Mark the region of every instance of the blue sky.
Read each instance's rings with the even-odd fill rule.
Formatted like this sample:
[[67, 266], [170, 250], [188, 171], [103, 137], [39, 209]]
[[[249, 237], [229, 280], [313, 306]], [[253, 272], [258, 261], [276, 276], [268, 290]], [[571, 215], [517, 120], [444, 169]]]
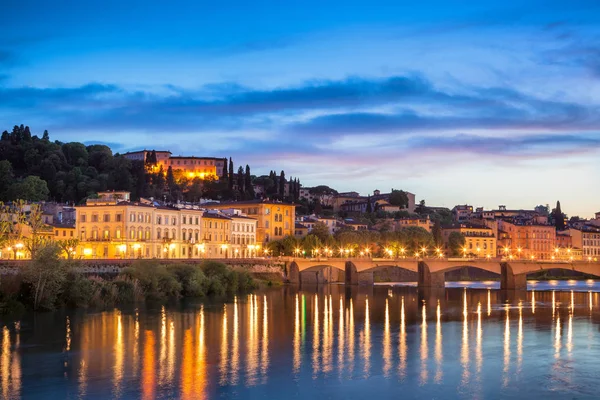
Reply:
[[48, 129], [52, 138], [64, 141], [103, 142], [122, 152], [142, 148], [168, 149], [179, 155], [232, 156], [237, 164], [251, 164], [254, 173], [267, 173], [271, 169], [284, 169], [287, 175], [299, 176], [305, 185], [327, 184], [339, 190], [406, 189], [431, 205], [452, 206], [461, 202], [489, 208], [502, 204], [517, 209], [559, 201], [569, 215], [589, 216], [600, 209], [600, 1], [428, 1], [424, 2], [392, 1], [187, 2], [129, 1], [5, 1], [0, 4], [0, 129], [9, 129], [15, 124], [28, 124], [35, 133]]

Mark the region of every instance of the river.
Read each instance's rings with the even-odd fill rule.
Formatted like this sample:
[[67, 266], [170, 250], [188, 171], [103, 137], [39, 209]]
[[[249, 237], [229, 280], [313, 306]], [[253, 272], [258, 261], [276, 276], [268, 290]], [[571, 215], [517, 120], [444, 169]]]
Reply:
[[0, 398], [57, 399], [159, 398], [164, 399], [277, 399], [460, 398], [467, 399], [516, 398], [597, 398], [600, 388], [598, 365], [600, 358], [600, 284], [594, 281], [572, 282], [530, 282], [528, 292], [500, 292], [495, 282], [460, 282], [443, 290], [419, 291], [415, 287], [382, 285], [346, 288], [342, 285], [276, 288], [234, 298], [231, 302], [210, 302], [141, 309], [127, 308], [98, 312], [81, 310], [27, 315], [18, 321], [1, 320]]

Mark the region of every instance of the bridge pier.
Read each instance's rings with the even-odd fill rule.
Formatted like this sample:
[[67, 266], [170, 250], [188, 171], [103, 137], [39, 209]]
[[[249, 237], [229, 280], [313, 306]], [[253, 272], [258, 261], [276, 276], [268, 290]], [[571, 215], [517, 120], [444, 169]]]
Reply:
[[292, 261], [289, 266], [287, 272], [287, 279], [288, 283], [293, 284], [299, 284], [300, 282], [300, 274], [299, 267], [295, 261]]
[[358, 272], [355, 264], [348, 260], [345, 264], [345, 285], [372, 285], [374, 282], [373, 271]]
[[421, 261], [418, 264], [418, 288], [445, 288], [445, 272], [437, 272], [431, 273], [428, 265], [425, 262]]
[[514, 274], [513, 270], [509, 263], [504, 262], [500, 264], [501, 266], [501, 290], [527, 290], [527, 274]]

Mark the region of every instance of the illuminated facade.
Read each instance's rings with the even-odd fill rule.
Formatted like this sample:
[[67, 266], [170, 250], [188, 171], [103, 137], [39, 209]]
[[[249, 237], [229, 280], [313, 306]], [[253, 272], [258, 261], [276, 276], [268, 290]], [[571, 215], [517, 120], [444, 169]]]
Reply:
[[467, 223], [455, 223], [455, 224], [444, 226], [442, 229], [442, 237], [447, 249], [448, 247], [449, 237], [451, 233], [456, 232], [462, 234], [465, 238], [465, 244], [462, 250], [463, 255], [468, 256], [473, 256], [489, 258], [496, 257], [497, 239], [494, 234], [492, 229], [486, 226]]
[[556, 247], [556, 231], [555, 226], [530, 224], [531, 225], [519, 225], [503, 220], [498, 220], [498, 233], [500, 240], [498, 254], [504, 257], [513, 257], [519, 259], [526, 259], [551, 260]]
[[[156, 163], [153, 169], [154, 173], [162, 168], [165, 173], [171, 167], [176, 177], [196, 178], [205, 179], [217, 179], [223, 175], [223, 171], [227, 162], [226, 158], [202, 157], [196, 157], [172, 156], [171, 151], [153, 151], [156, 155]], [[125, 153], [124, 157], [131, 160], [143, 161], [144, 163], [151, 151], [145, 149], [140, 151]]]
[[289, 235], [293, 236], [295, 232], [295, 204], [290, 204], [270, 201], [254, 200], [231, 203], [222, 203], [210, 204], [210, 208], [222, 210], [226, 210], [234, 208], [239, 210], [246, 215], [257, 220], [256, 240], [258, 244], [264, 245], [264, 243], [274, 240], [279, 240]]

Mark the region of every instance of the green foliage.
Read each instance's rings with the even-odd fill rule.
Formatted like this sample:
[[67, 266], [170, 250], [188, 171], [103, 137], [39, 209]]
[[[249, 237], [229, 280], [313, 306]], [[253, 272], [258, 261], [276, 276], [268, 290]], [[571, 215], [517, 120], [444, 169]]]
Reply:
[[162, 265], [157, 261], [154, 260], [150, 261], [139, 261], [135, 263], [130, 267], [125, 269], [122, 273], [125, 277], [138, 281], [140, 286], [145, 294], [146, 300], [157, 301], [164, 301], [170, 298], [176, 298], [180, 297], [182, 289], [182, 284], [167, 270], [166, 266]]
[[456, 232], [452, 232], [448, 237], [448, 247], [452, 256], [457, 256], [461, 255], [462, 249], [464, 247], [466, 240], [463, 234]]
[[29, 201], [42, 201], [47, 199], [49, 194], [49, 190], [46, 182], [37, 176], [30, 175], [21, 181], [11, 185], [8, 191], [8, 196], [10, 200], [25, 199]]
[[60, 257], [61, 250], [56, 244], [50, 243], [39, 249], [35, 255], [34, 259], [24, 267], [23, 272], [24, 282], [30, 285], [31, 303], [34, 310], [51, 310], [55, 308], [59, 298], [62, 293], [67, 276], [68, 270], [66, 263]]
[[175, 265], [171, 265], [167, 267], [168, 271], [175, 276], [178, 281], [182, 284], [182, 295], [185, 297], [203, 297], [206, 293], [207, 279], [203, 271], [198, 266], [187, 264], [177, 264]]
[[400, 190], [392, 190], [392, 191], [389, 198], [389, 203], [392, 205], [398, 206], [402, 208], [408, 208], [408, 204], [409, 202], [407, 194], [404, 191]]

